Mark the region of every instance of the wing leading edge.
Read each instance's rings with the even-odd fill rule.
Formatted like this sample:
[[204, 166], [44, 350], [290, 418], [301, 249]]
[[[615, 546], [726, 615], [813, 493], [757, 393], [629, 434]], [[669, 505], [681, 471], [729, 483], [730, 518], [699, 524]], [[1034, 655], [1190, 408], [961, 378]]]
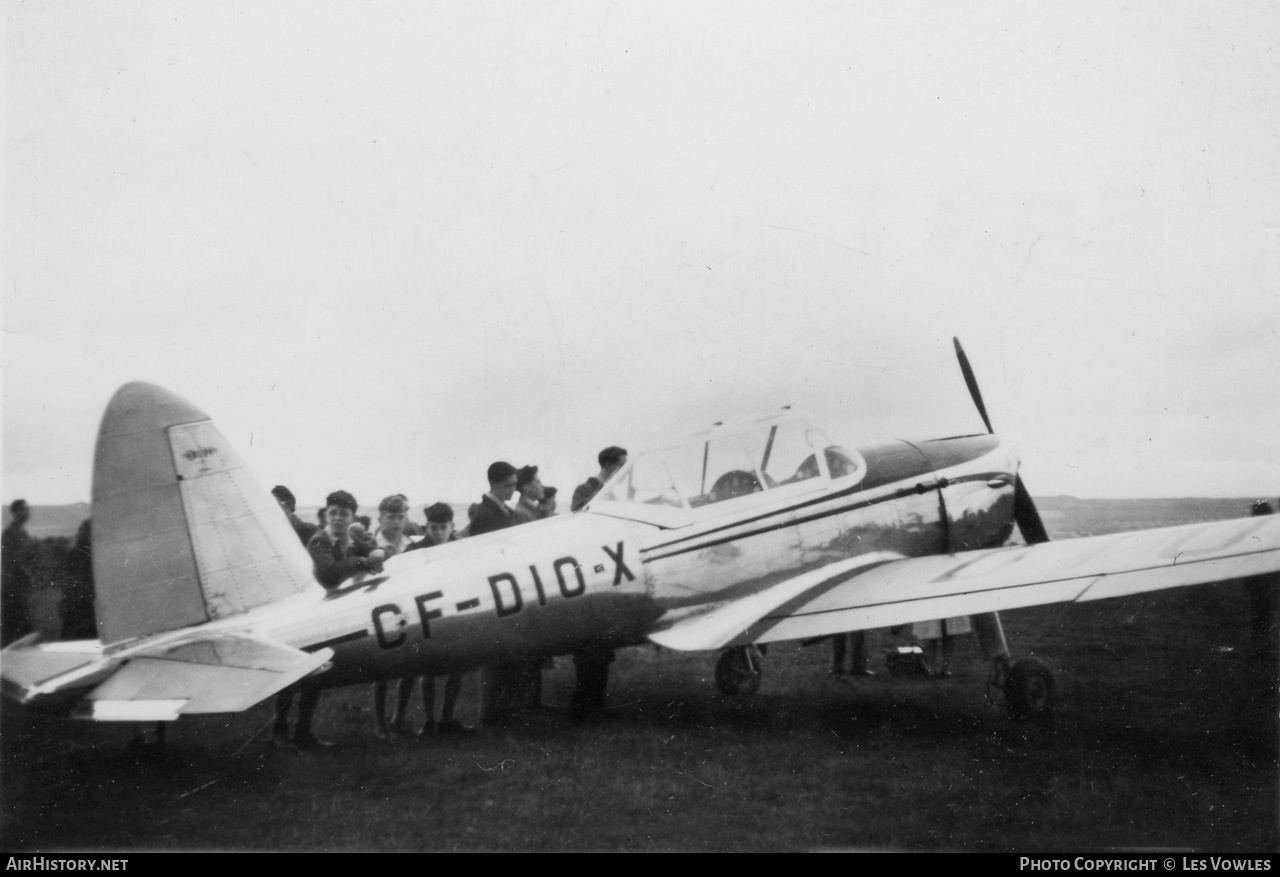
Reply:
[[1113, 534], [1024, 546], [924, 557], [894, 559], [879, 557], [863, 566], [847, 560], [782, 582], [765, 591], [681, 620], [650, 635], [651, 641], [676, 650], [701, 650], [819, 636], [946, 617], [969, 615], [1061, 602], [1082, 602], [1280, 571], [1280, 515]]

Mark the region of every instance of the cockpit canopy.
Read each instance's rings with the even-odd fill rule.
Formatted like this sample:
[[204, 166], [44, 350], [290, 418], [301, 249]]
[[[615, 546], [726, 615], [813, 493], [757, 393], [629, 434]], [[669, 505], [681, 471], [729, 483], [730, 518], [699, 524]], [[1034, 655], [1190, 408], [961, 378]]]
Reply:
[[749, 497], [759, 502], [825, 487], [830, 480], [846, 479], [855, 484], [865, 472], [865, 463], [859, 455], [834, 444], [801, 415], [789, 412], [734, 426], [718, 425], [675, 446], [637, 454], [611, 478], [592, 501], [592, 507], [599, 503], [627, 503], [692, 510]]

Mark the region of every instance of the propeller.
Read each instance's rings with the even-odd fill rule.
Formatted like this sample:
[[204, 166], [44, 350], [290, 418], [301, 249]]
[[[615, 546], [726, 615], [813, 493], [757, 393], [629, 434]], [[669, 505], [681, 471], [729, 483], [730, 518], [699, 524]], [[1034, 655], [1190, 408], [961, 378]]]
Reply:
[[[1050, 541], [1031, 496], [1020, 475], [1015, 474], [1014, 489], [1014, 518], [1027, 544], [1031, 545]], [[958, 338], [953, 338], [956, 353], [964, 379], [972, 399], [989, 433], [994, 434], [994, 430], [986, 410], [977, 381], [967, 357]]]

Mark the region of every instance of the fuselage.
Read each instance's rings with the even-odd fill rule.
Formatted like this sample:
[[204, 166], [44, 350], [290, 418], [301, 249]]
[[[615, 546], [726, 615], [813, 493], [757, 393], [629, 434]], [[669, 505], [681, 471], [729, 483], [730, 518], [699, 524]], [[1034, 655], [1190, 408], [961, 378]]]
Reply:
[[993, 436], [970, 436], [921, 442], [899, 441], [858, 449], [865, 465], [855, 478], [814, 478], [702, 507], [659, 511], [634, 503], [599, 501], [577, 514], [563, 515], [390, 558], [381, 575], [350, 581], [327, 595], [320, 588], [221, 623], [307, 650], [334, 649], [333, 667], [318, 678], [327, 686], [414, 673], [442, 673], [524, 658], [568, 653], [590, 646], [618, 647], [642, 643], [659, 619], [692, 612], [749, 594], [833, 561], [875, 551], [913, 557], [1001, 545], [1012, 533], [1014, 454]]

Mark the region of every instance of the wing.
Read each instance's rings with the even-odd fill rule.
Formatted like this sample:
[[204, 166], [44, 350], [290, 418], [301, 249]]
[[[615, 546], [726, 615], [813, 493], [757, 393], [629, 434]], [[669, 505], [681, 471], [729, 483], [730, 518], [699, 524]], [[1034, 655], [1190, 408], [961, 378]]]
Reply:
[[125, 656], [105, 654], [98, 643], [53, 643], [43, 647], [20, 642], [3, 651], [3, 680], [7, 691], [21, 702], [66, 709], [80, 717], [102, 721], [170, 721], [184, 714], [242, 711], [318, 669], [333, 655], [328, 648], [314, 654], [241, 634], [217, 634], [172, 643]]
[[1017, 547], [913, 558], [872, 555], [839, 562], [774, 585], [766, 590], [675, 621], [649, 635], [653, 642], [678, 650], [701, 650], [819, 636], [946, 617], [977, 614], [1052, 603], [1088, 601], [1280, 571], [1280, 515], [1114, 534]]

